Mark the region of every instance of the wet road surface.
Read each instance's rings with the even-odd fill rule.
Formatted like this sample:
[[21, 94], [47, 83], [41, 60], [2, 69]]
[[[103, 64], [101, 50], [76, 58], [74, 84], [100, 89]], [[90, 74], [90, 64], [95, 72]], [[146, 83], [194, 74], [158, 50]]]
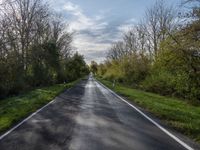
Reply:
[[182, 150], [186, 149], [169, 136], [162, 131], [136, 111], [118, 98], [91, 77], [82, 81], [74, 87], [66, 91], [56, 98], [54, 102], [43, 109], [16, 129], [6, 136], [0, 141], [0, 150], [75, 150]]

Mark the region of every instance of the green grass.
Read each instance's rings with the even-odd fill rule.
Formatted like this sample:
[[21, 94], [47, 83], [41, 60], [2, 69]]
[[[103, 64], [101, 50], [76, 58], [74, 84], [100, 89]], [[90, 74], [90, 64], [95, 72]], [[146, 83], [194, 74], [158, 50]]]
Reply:
[[194, 106], [190, 104], [186, 101], [181, 100], [176, 98], [172, 98], [159, 95], [130, 88], [123, 85], [118, 84], [113, 88], [111, 83], [112, 82], [101, 79], [97, 79], [99, 80], [105, 85], [119, 94], [120, 94], [128, 98], [129, 100], [134, 102], [141, 107], [150, 112], [155, 116], [161, 119], [164, 123], [190, 137], [196, 141], [200, 143], [200, 107], [198, 106]]
[[6, 130], [12, 126], [17, 122], [18, 122], [29, 115], [29, 114], [34, 112], [41, 107], [49, 102], [66, 89], [71, 87], [79, 81], [79, 80], [73, 82], [65, 84], [60, 84], [48, 87], [43, 88], [39, 88], [31, 91], [25, 94], [18, 96], [5, 99], [0, 101], [0, 133], [1, 133]]

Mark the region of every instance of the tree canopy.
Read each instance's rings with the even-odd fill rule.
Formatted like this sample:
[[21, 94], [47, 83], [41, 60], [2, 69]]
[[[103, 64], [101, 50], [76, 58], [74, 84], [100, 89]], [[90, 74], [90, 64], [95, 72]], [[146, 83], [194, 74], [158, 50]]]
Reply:
[[33, 88], [37, 86], [42, 86], [74, 80], [88, 73], [88, 68], [83, 57], [77, 53], [74, 54], [72, 46], [73, 34], [69, 32], [66, 27], [66, 23], [62, 21], [62, 17], [54, 12], [44, 0], [5, 0], [0, 6], [0, 97], [4, 97], [8, 95], [17, 94], [25, 90]]

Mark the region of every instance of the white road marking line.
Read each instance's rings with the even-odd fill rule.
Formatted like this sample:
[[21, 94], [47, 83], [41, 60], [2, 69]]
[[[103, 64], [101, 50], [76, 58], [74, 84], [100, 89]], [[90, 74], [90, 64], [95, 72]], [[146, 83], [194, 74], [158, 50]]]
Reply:
[[[7, 136], [9, 134], [20, 126], [35, 115], [42, 110], [51, 104], [55, 102], [56, 98], [55, 99], [51, 101], [44, 106], [33, 113], [22, 121], [9, 130], [7, 132], [0, 136], [0, 140], [1, 140]], [[72, 88], [70, 88], [65, 91], [65, 92], [69, 90]]]
[[54, 102], [56, 100], [53, 100], [41, 108], [37, 110], [37, 111], [33, 113], [22, 121], [12, 128], [2, 135], [0, 136], [0, 140], [1, 140], [13, 131], [20, 126], [25, 122], [31, 118], [43, 109]]
[[161, 130], [176, 141], [177, 142], [182, 145], [182, 146], [188, 150], [194, 150], [194, 149], [180, 139], [171, 133], [166, 129], [160, 125], [155, 121], [145, 114], [140, 110], [136, 107], [121, 97], [113, 91], [104, 85], [100, 82], [96, 80], [96, 82], [97, 82], [103, 87], [108, 90], [117, 97], [121, 100], [126, 103], [133, 108], [138, 112], [152, 123]]

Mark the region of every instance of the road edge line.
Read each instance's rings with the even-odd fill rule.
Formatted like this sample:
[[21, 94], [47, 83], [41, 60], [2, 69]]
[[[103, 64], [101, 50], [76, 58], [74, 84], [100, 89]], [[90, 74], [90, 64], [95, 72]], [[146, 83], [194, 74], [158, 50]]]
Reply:
[[[42, 110], [51, 104], [55, 102], [56, 98], [57, 97], [59, 96], [56, 96], [53, 100], [48, 103], [34, 112], [20, 122], [16, 125], [10, 129], [0, 136], [0, 141], [4, 139], [2, 138], [6, 138], [5, 137], [16, 129], [24, 123], [30, 119]], [[64, 92], [65, 92], [71, 89], [72, 87], [68, 89], [63, 91]]]
[[194, 149], [180, 139], [170, 132], [155, 121], [152, 119], [147, 115], [143, 112], [137, 108], [137, 107], [130, 103], [126, 100], [117, 94], [117, 93], [110, 89], [99, 81], [95, 80], [98, 83], [103, 87], [109, 91], [114, 95], [127, 104], [133, 108], [144, 117], [152, 123], [166, 134], [169, 136], [181, 145], [188, 150], [194, 150]]

